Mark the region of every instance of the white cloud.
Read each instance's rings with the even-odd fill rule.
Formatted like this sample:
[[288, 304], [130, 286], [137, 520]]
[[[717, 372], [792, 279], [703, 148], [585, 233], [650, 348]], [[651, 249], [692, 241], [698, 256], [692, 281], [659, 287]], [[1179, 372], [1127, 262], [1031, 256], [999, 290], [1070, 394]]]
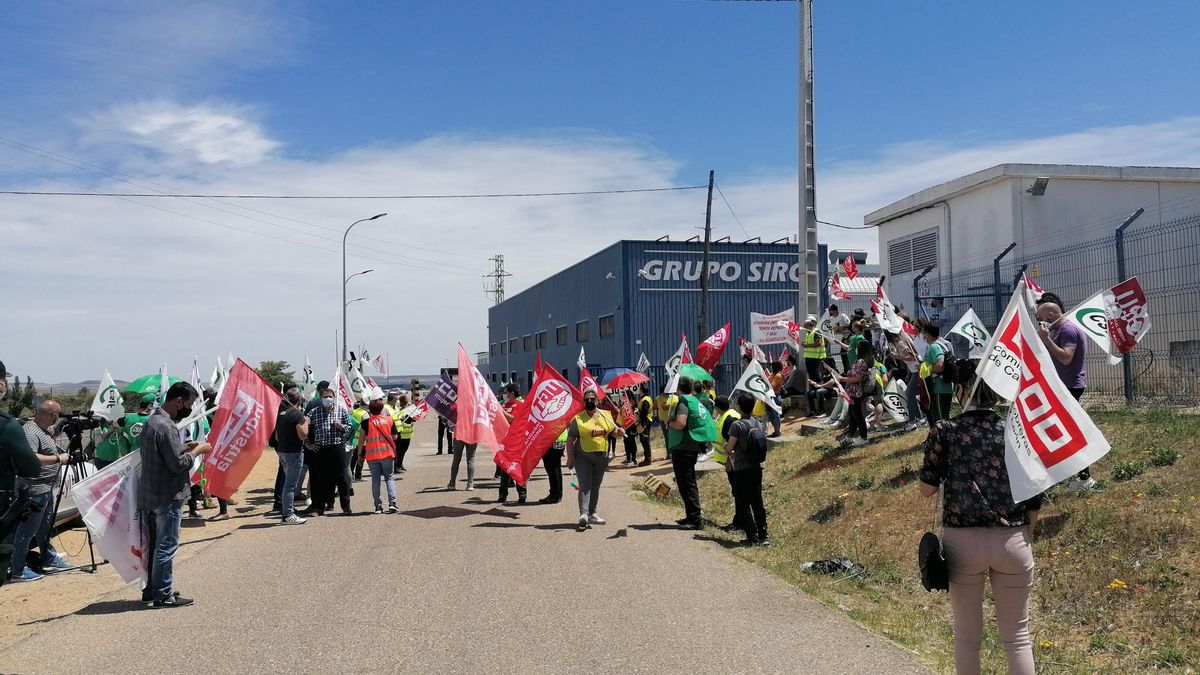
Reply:
[[167, 101], [157, 100], [118, 105], [83, 122], [86, 132], [82, 140], [85, 146], [105, 146], [109, 153], [123, 149], [110, 146], [131, 145], [146, 152], [153, 163], [160, 166], [181, 167], [221, 165], [244, 166], [261, 162], [279, 147], [279, 143], [266, 137], [261, 125], [250, 119], [250, 110], [226, 104], [209, 103], [187, 106]]
[[[393, 372], [431, 372], [453, 356], [458, 340], [473, 351], [484, 348], [487, 306], [482, 277], [494, 252], [506, 255], [510, 295], [622, 238], [690, 237], [704, 224], [704, 190], [633, 195], [534, 199], [247, 201], [5, 197], [6, 269], [0, 304], [6, 308], [5, 363], [18, 372], [33, 370], [38, 379], [73, 380], [99, 376], [106, 367], [120, 378], [152, 371], [165, 359], [173, 371], [186, 371], [194, 354], [210, 369], [215, 356], [231, 350], [251, 361], [281, 358], [297, 364], [308, 354], [318, 372], [333, 371], [334, 331], [341, 326], [341, 236], [352, 220], [387, 211], [388, 217], [359, 225], [350, 238], [349, 272], [374, 267], [374, 273], [350, 282], [350, 297], [368, 297], [350, 308], [350, 341], [390, 355]], [[533, 136], [440, 136], [409, 144], [358, 148], [321, 160], [301, 161], [265, 152], [257, 163], [222, 163], [220, 172], [163, 164], [143, 177], [188, 192], [306, 194], [424, 194], [581, 190], [695, 184], [703, 180], [680, 175], [678, 162], [639, 141], [574, 132]], [[1185, 118], [1149, 125], [1103, 128], [1039, 139], [950, 143], [932, 140], [889, 146], [873, 157], [821, 167], [818, 208], [823, 220], [853, 225], [874, 209], [930, 185], [1004, 161], [1200, 165], [1200, 118]], [[718, 174], [718, 181], [748, 233], [770, 241], [796, 232], [796, 187], [792, 171], [746, 175]], [[833, 245], [876, 249], [875, 233], [822, 229], [822, 240]], [[747, 237], [718, 197], [714, 209], [715, 234], [739, 240]], [[91, 177], [92, 188], [127, 192], [139, 187]], [[60, 189], [62, 185], [30, 183], [32, 189]]]

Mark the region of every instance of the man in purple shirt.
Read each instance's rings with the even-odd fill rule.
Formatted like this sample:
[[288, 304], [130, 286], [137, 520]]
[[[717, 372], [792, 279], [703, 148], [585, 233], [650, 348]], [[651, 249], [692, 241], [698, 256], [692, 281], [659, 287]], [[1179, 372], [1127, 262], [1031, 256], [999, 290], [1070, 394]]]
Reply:
[[[1080, 399], [1087, 387], [1087, 374], [1085, 361], [1088, 339], [1078, 325], [1064, 319], [1064, 308], [1061, 299], [1053, 293], [1045, 293], [1039, 299], [1035, 317], [1039, 323], [1038, 334], [1053, 359], [1057, 374], [1076, 400]], [[1085, 468], [1068, 487], [1068, 492], [1077, 492], [1094, 487], [1097, 483], [1091, 478], [1089, 469]]]

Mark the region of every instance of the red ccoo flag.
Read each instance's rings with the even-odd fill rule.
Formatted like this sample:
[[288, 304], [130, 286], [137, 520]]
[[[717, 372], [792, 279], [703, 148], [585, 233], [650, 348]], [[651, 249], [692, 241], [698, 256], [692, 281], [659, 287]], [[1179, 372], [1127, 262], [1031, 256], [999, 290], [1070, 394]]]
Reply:
[[267, 446], [274, 430], [282, 396], [241, 359], [237, 359], [223, 388], [208, 439], [213, 448], [207, 455], [205, 472], [209, 491], [220, 498], [229, 499], [244, 481]]
[[695, 363], [710, 372], [717, 366], [729, 340], [730, 322], [727, 322], [724, 326], [697, 347]]
[[842, 267], [846, 274], [847, 278], [852, 280], [858, 276], [858, 271], [856, 263], [852, 255], [842, 261]]
[[842, 300], [849, 301], [854, 298], [841, 289], [840, 284], [840, 276], [835, 272], [832, 278], [831, 285], [831, 292], [834, 297]]
[[513, 412], [514, 418], [494, 457], [497, 466], [520, 485], [525, 485], [531, 473], [554, 442], [570, 424], [573, 417], [584, 409], [581, 394], [550, 365], [543, 364], [529, 396], [519, 403]]
[[498, 448], [500, 439], [504, 438], [508, 431], [509, 424], [495, 395], [485, 380], [478, 372], [464, 348], [460, 343], [458, 355], [457, 422], [455, 429], [455, 437], [467, 444], [482, 443], [493, 449]]

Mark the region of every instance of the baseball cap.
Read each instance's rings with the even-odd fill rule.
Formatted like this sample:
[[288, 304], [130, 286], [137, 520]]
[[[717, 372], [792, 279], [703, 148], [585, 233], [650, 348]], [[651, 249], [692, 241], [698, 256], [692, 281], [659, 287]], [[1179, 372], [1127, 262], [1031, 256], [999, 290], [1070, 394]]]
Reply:
[[157, 393], [149, 392], [142, 395], [140, 399], [141, 404], [145, 405], [152, 404], [157, 400]]

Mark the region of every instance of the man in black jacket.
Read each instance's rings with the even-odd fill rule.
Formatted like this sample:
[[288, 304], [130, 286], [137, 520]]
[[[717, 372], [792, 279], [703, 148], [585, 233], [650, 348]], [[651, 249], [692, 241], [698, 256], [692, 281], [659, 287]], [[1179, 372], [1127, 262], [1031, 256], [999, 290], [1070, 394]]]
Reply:
[[[24, 513], [26, 500], [19, 499], [16, 488], [16, 477], [35, 478], [40, 474], [42, 465], [29, 445], [20, 423], [6, 412], [0, 410], [0, 571], [0, 586], [7, 581], [13, 552], [13, 538], [20, 520]], [[7, 373], [4, 364], [0, 361], [0, 401], [7, 395]]]

